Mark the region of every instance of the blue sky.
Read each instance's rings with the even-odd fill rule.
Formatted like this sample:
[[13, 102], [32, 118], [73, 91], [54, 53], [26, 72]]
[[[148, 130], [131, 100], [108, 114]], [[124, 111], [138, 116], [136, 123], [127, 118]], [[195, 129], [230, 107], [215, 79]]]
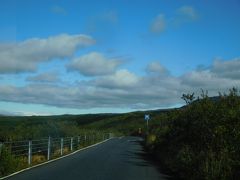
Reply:
[[21, 1], [13, 0], [0, 1], [0, 113], [7, 114], [34, 115], [59, 114], [74, 113], [123, 112], [148, 109], [153, 109], [180, 106], [183, 102], [180, 97], [182, 93], [193, 92], [197, 94], [202, 88], [209, 91], [209, 95], [217, 95], [219, 91], [225, 91], [233, 86], [238, 87], [240, 82], [240, 4], [238, 0], [221, 1], [149, 0], [104, 0], [100, 1], [92, 0], [67, 0], [37, 1], [25, 0]]

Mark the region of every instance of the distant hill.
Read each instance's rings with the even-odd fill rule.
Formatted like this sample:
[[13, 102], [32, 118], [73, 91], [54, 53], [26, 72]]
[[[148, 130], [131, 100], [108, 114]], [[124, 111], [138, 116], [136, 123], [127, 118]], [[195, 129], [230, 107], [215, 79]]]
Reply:
[[[187, 106], [183, 106], [179, 108], [162, 109], [143, 111], [138, 111], [126, 113], [109, 113], [93, 114], [71, 115], [70, 114], [49, 116], [16, 116], [0, 115], [0, 139], [12, 138], [16, 139], [20, 138], [37, 138], [45, 136], [69, 136], [77, 133], [81, 133], [85, 131], [89, 131], [94, 130], [105, 131], [126, 134], [126, 135], [138, 132], [139, 128], [144, 132], [146, 128], [146, 123], [144, 119], [144, 114], [149, 114], [151, 118], [150, 123], [158, 125], [160, 118], [161, 122], [165, 119], [164, 114], [168, 113], [175, 110], [184, 108]], [[210, 100], [217, 102], [220, 98], [218, 95], [213, 97], [209, 97]], [[198, 102], [200, 100], [196, 100], [192, 103]]]
[[160, 110], [139, 111], [126, 113], [116, 114], [111, 113], [95, 114], [72, 115], [68, 114], [64, 115], [44, 116], [12, 116], [0, 115], [0, 139], [16, 139], [37, 138], [49, 136], [57, 137], [62, 136], [69, 136], [86, 131], [94, 130], [112, 132], [124, 134], [128, 135], [137, 132], [139, 128], [143, 129], [147, 126], [144, 120], [144, 114], [150, 114], [151, 120], [158, 119], [159, 114], [167, 113], [173, 109], [158, 109]]

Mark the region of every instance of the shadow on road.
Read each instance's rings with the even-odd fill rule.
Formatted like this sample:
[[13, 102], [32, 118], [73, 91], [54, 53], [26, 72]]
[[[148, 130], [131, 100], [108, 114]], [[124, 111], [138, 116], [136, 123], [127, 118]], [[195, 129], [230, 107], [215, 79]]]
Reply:
[[152, 166], [156, 167], [158, 171], [161, 175], [164, 178], [168, 180], [180, 180], [180, 178], [178, 178], [174, 177], [168, 169], [163, 166], [160, 162], [156, 160], [154, 156], [146, 152], [143, 147], [143, 142], [140, 138], [139, 140], [132, 140], [128, 142], [136, 144], [136, 149], [130, 150], [125, 153], [124, 156], [127, 157], [125, 162], [128, 163], [135, 164], [133, 165], [138, 166], [145, 167]]

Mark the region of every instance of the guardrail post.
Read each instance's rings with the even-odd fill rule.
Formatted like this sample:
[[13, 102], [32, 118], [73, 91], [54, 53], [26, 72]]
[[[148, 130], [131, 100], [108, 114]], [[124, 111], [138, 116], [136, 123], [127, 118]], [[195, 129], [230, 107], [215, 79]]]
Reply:
[[50, 156], [51, 146], [51, 139], [49, 135], [48, 142], [48, 149], [47, 160], [50, 160]]
[[73, 138], [71, 136], [71, 141], [70, 148], [71, 152], [73, 149]]
[[0, 142], [0, 153], [1, 155], [3, 145], [4, 144]]
[[80, 136], [78, 136], [78, 147], [80, 143]]
[[28, 164], [30, 167], [32, 160], [32, 141], [29, 141], [28, 144]]
[[63, 138], [61, 138], [61, 144], [60, 148], [61, 146], [61, 152], [60, 150], [61, 153], [61, 157], [63, 154]]

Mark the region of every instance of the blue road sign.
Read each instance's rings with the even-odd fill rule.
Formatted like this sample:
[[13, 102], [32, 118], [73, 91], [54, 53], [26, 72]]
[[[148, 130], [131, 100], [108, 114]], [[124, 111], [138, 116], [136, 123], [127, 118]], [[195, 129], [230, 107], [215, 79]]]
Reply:
[[146, 121], [150, 120], [150, 115], [149, 114], [145, 114], [145, 118], [144, 118]]

